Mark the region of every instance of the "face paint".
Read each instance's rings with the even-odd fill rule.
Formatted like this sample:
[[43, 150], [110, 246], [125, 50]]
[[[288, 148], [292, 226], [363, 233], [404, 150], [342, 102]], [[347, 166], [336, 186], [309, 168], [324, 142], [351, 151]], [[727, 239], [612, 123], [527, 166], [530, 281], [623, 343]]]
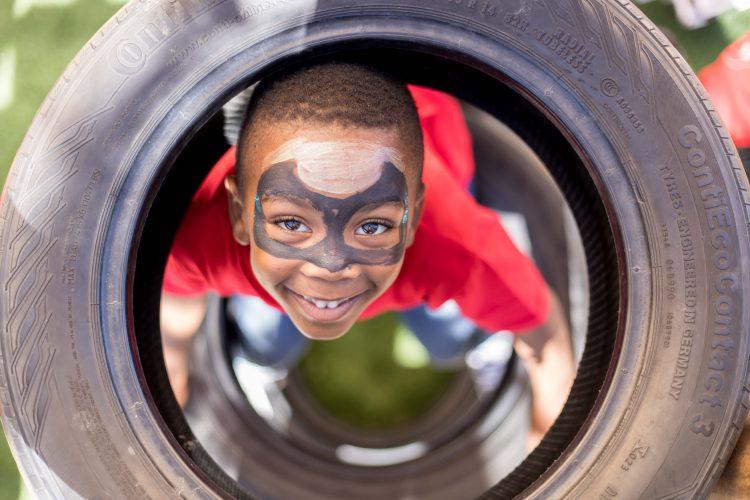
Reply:
[[[405, 248], [408, 213], [407, 186], [404, 174], [389, 161], [383, 163], [375, 182], [363, 191], [344, 198], [334, 198], [310, 190], [297, 175], [299, 171], [295, 160], [272, 165], [260, 176], [255, 201], [255, 209], [253, 230], [255, 241], [258, 247], [278, 258], [304, 260], [333, 272], [340, 271], [353, 264], [380, 265], [396, 264], [401, 258]], [[269, 236], [265, 226], [267, 221], [260, 201], [265, 197], [276, 195], [300, 199], [308, 203], [316, 210], [322, 213], [326, 231], [326, 237], [312, 246], [300, 248], [277, 241]], [[383, 249], [362, 249], [349, 246], [344, 239], [345, 226], [355, 214], [364, 208], [391, 202], [403, 203], [405, 211], [399, 226], [399, 242], [392, 247]]]
[[402, 165], [401, 156], [395, 148], [385, 147], [380, 144], [358, 141], [335, 141], [323, 142], [309, 141], [304, 138], [296, 138], [287, 142], [266, 158], [265, 164], [275, 164], [294, 158], [297, 166], [297, 175], [302, 182], [316, 191], [339, 195], [363, 191], [375, 183], [380, 175], [381, 166], [389, 161], [398, 166]]

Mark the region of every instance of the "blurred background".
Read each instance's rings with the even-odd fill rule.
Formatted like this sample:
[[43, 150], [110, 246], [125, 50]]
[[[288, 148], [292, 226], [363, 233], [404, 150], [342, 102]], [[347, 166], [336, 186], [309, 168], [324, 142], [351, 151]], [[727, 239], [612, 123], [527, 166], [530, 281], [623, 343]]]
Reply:
[[[313, 392], [324, 406], [349, 409], [351, 414], [339, 416], [353, 423], [368, 426], [388, 426], [413, 417], [431, 404], [449, 381], [449, 374], [430, 373], [419, 345], [399, 329], [394, 318], [387, 315], [365, 323], [339, 341], [316, 345], [301, 366]], [[35, 112], [67, 64], [79, 49], [124, 2], [120, 0], [0, 0], [0, 179], [3, 183], [16, 151]], [[712, 61], [723, 48], [750, 28], [750, 0], [674, 0], [674, 4], [657, 0], [643, 3], [640, 8], [669, 35], [697, 71]], [[4, 438], [0, 432], [0, 500], [28, 497]], [[398, 344], [398, 349], [376, 353], [364, 348], [364, 340], [372, 331], [389, 332], [385, 345]], [[357, 398], [364, 386], [370, 394], [369, 407], [356, 407], [345, 402]], [[368, 365], [366, 380], [353, 378], [361, 375], [363, 365]], [[404, 386], [404, 371], [409, 371], [410, 386]], [[335, 373], [328, 371], [333, 364], [339, 365]], [[402, 357], [394, 361], [393, 352]]]

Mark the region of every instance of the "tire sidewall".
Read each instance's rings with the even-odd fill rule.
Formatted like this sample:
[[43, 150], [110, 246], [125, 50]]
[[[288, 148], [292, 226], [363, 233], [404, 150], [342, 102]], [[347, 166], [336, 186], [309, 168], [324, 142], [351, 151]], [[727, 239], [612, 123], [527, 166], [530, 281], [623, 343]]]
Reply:
[[[743, 291], [748, 285], [748, 240], [744, 193], [748, 187], [730, 144], [693, 77], [641, 20], [614, 3], [589, 2], [590, 10], [575, 8], [566, 13], [540, 2], [518, 15], [516, 2], [474, 3], [466, 1], [321, 2], [270, 1], [248, 6], [242, 14], [233, 3], [131, 3], [95, 37], [47, 100], [16, 160], [3, 201], [2, 280], [5, 286], [2, 315], [7, 330], [3, 341], [4, 419], [15, 452], [33, 483], [53, 496], [101, 494], [159, 496], [177, 491], [197, 497], [214, 495], [209, 479], [190, 465], [151, 404], [132, 353], [131, 293], [134, 242], [170, 151], [184, 140], [194, 121], [281, 59], [320, 46], [368, 39], [399, 40], [454, 54], [489, 72], [502, 73], [559, 123], [589, 165], [619, 235], [622, 309], [616, 349], [619, 355], [595, 412], [568, 451], [568, 460], [558, 463], [535, 484], [534, 497], [619, 493], [634, 497], [704, 493], [741, 419], [749, 349], [743, 332], [750, 324]], [[728, 298], [732, 300], [731, 334], [714, 335], [715, 305]], [[707, 209], [700, 193], [713, 186], [725, 200], [718, 210]], [[685, 237], [693, 245], [695, 279], [686, 274]], [[57, 438], [70, 440], [69, 466], [51, 444]], [[694, 325], [684, 323], [687, 294], [696, 294]], [[672, 323], [669, 344], [664, 344], [669, 313]], [[713, 248], [719, 230], [724, 248]], [[715, 396], [718, 406], [699, 402]], [[24, 378], [31, 367], [46, 367]], [[46, 462], [56, 477], [45, 477]], [[715, 256], [725, 250], [729, 264]], [[33, 274], [21, 261], [35, 264]], [[675, 209], [675, 191], [683, 205]], [[677, 362], [686, 365], [678, 378]]]

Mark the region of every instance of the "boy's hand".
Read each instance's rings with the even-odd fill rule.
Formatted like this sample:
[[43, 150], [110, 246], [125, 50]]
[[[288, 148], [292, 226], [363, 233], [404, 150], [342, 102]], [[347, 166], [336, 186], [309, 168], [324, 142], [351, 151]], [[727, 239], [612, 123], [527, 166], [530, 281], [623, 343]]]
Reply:
[[206, 299], [204, 295], [192, 297], [184, 297], [163, 293], [160, 308], [160, 320], [164, 358], [169, 380], [178, 403], [183, 407], [186, 402], [189, 394], [188, 385], [188, 364], [191, 341], [198, 330], [204, 318], [206, 309]]
[[514, 341], [514, 348], [526, 367], [530, 380], [532, 391], [532, 419], [527, 443], [529, 450], [535, 448], [558, 416], [569, 394], [576, 372], [569, 329], [559, 301], [554, 293], [550, 292], [552, 296], [548, 320], [542, 325], [529, 331], [519, 332]]

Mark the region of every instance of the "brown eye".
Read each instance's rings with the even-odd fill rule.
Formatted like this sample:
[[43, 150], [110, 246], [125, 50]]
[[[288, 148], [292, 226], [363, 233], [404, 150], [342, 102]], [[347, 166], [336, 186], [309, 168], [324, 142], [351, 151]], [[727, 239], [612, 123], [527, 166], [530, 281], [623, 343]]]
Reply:
[[286, 219], [275, 223], [284, 230], [295, 232], [311, 232], [310, 228], [298, 220], [294, 219]]
[[368, 222], [361, 225], [355, 232], [355, 234], [364, 235], [377, 235], [383, 233], [390, 228], [384, 224], [375, 222]]

